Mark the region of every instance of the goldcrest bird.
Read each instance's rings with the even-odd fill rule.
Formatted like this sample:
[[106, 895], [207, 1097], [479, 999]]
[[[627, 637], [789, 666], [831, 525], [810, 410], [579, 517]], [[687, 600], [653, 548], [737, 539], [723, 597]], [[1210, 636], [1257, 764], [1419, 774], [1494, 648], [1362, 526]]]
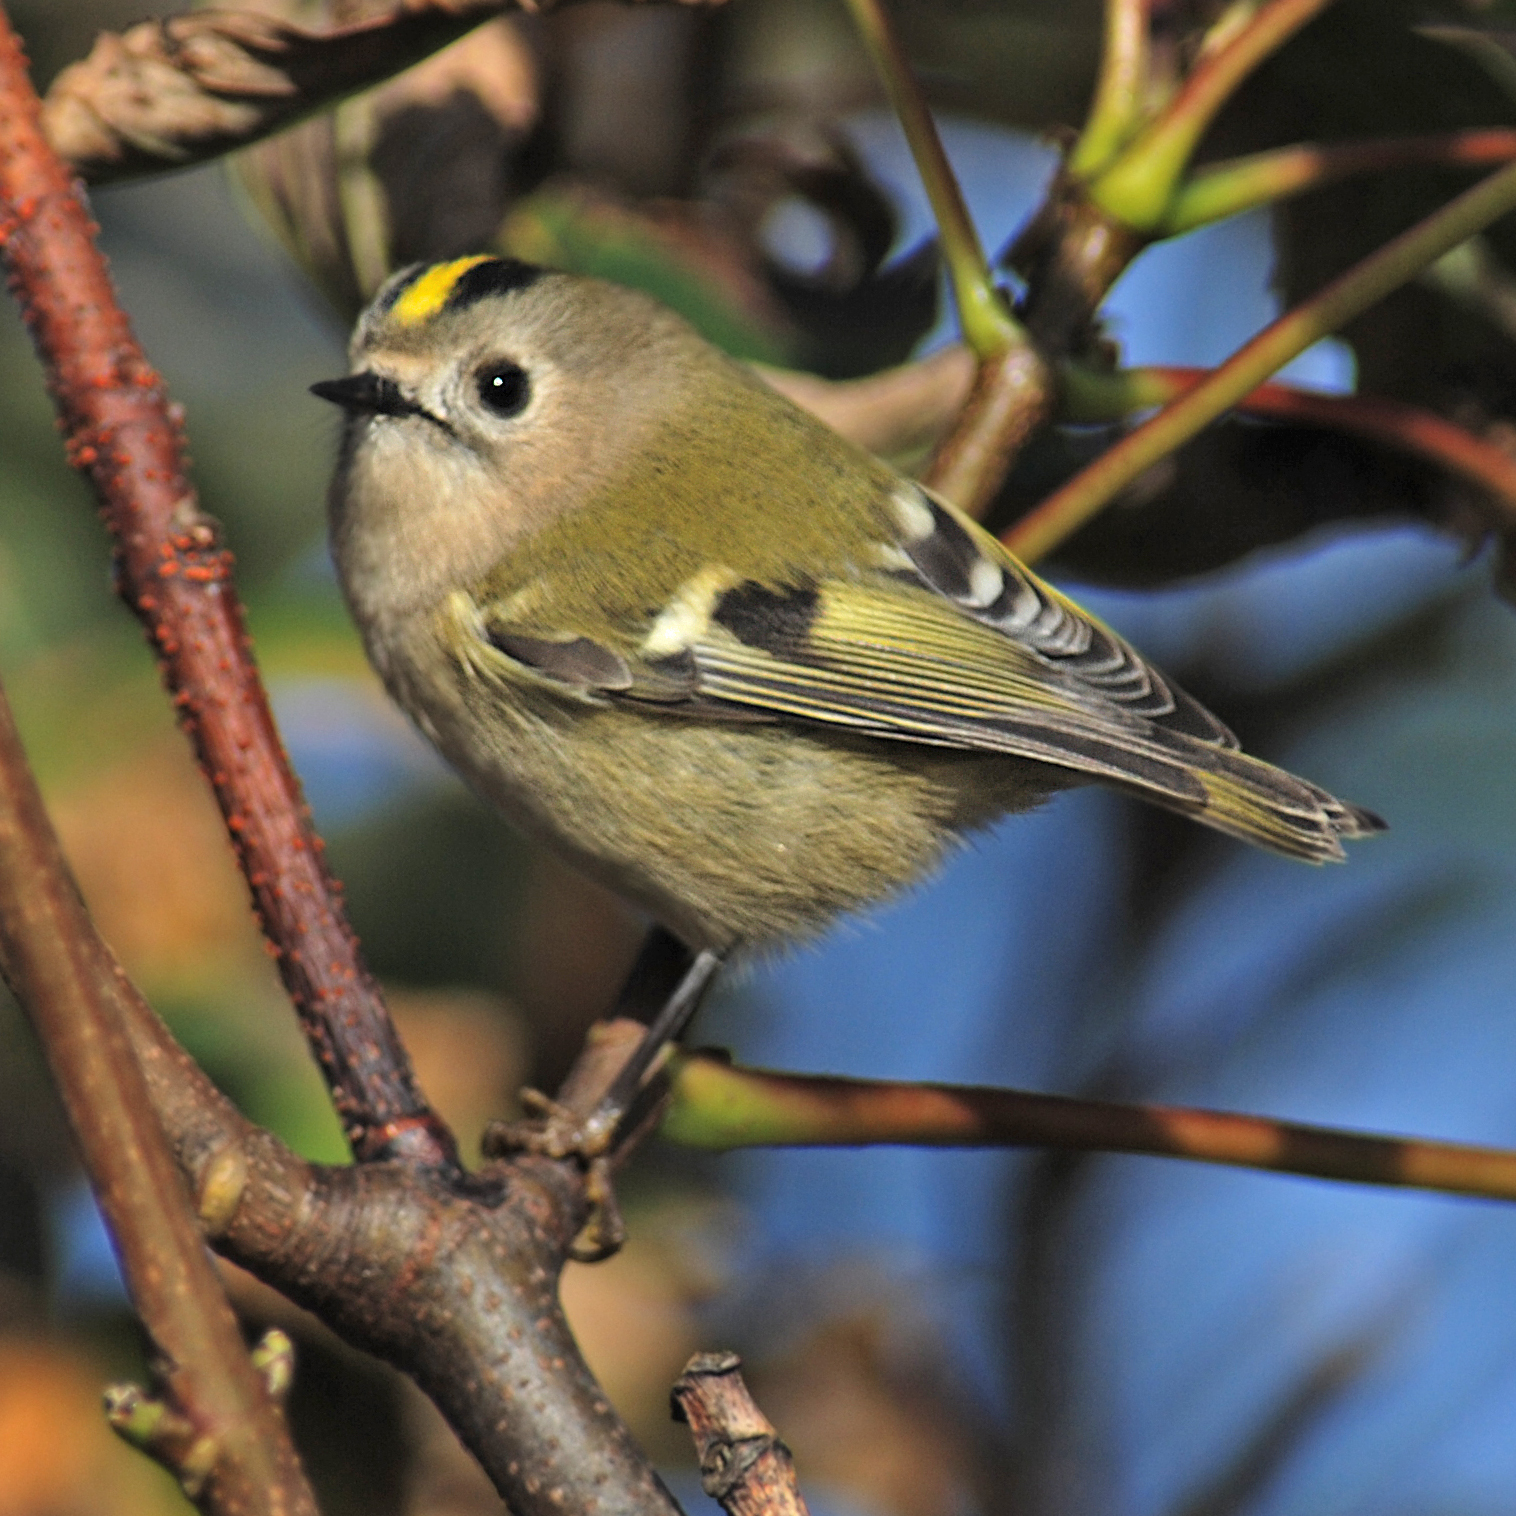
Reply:
[[1379, 819], [1239, 750], [1231, 732], [1109, 629], [1027, 570], [971, 519], [801, 412], [651, 299], [624, 288], [493, 257], [472, 257], [394, 275], [359, 319], [348, 377], [312, 387], [348, 413], [330, 503], [331, 538], [340, 579], [371, 659], [394, 697], [467, 780], [525, 829], [652, 914], [695, 951], [784, 945], [923, 879], [967, 835], [1067, 787], [1101, 781], [1274, 851], [1315, 862], [1343, 857], [1342, 840], [1382, 829]]

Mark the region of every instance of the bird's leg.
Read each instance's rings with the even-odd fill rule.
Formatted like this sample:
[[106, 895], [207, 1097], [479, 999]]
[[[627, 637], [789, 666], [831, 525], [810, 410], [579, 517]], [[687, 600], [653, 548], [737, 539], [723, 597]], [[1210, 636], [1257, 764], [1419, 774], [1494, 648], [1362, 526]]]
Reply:
[[607, 1151], [620, 1124], [636, 1100], [644, 1077], [665, 1047], [678, 1039], [696, 1013], [723, 959], [709, 948], [693, 956], [661, 927], [653, 930], [618, 1000], [617, 1014], [627, 1014], [637, 1010], [637, 997], [647, 995], [647, 979], [639, 972], [656, 948], [662, 958], [667, 956], [667, 948], [655, 945], [660, 934], [677, 948], [683, 968], [633, 1053], [583, 1124], [584, 1137], [595, 1155]]
[[481, 1143], [486, 1156], [497, 1157], [524, 1151], [555, 1158], [578, 1157], [586, 1166], [591, 1216], [573, 1249], [574, 1257], [589, 1260], [606, 1256], [620, 1247], [623, 1231], [611, 1181], [611, 1151], [616, 1135], [636, 1101], [645, 1076], [666, 1046], [678, 1038], [698, 1009], [723, 959], [711, 949], [694, 954], [662, 927], [655, 927], [649, 934], [617, 998], [613, 1016], [640, 1019], [657, 1007], [639, 1043], [587, 1115], [565, 1101], [556, 1101], [535, 1090], [523, 1090], [520, 1100], [529, 1114], [525, 1121], [491, 1124]]

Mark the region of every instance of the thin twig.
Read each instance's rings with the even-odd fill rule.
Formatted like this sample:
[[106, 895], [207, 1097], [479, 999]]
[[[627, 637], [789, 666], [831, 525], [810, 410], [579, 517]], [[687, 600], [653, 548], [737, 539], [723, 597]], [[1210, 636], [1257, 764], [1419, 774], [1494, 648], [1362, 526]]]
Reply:
[[1089, 186], [1095, 204], [1137, 230], [1152, 231], [1160, 227], [1193, 153], [1214, 119], [1244, 79], [1309, 21], [1331, 4], [1333, 0], [1268, 0], [1248, 23], [1202, 60], [1167, 107]]
[[740, 1374], [741, 1360], [733, 1353], [709, 1353], [693, 1356], [670, 1393], [673, 1416], [689, 1425], [699, 1460], [703, 1489], [731, 1516], [808, 1516], [808, 1508], [798, 1489], [792, 1454], [752, 1398]]
[[[146, 1445], [177, 1474], [200, 1509], [221, 1516], [315, 1516], [316, 1507], [282, 1417], [249, 1358], [233, 1313], [207, 1256], [187, 1193], [110, 992], [110, 966], [86, 916], [25, 758], [4, 693], [0, 691], [0, 970], [36, 1030], [112, 1236], [131, 1298], [155, 1348], [161, 1380], [157, 1396], [136, 1401], [153, 1423]], [[0, 50], [4, 49], [4, 18], [0, 14]]]
[[924, 483], [973, 516], [981, 516], [988, 508], [1023, 445], [1050, 415], [1055, 397], [1047, 366], [1031, 346], [1018, 346], [979, 364], [973, 386], [949, 433], [940, 442], [922, 476]]
[[1418, 165], [1469, 167], [1497, 165], [1516, 158], [1516, 129], [1486, 128], [1458, 132], [1374, 139], [1354, 142], [1297, 145], [1210, 164], [1198, 170], [1180, 187], [1162, 224], [1163, 235], [1177, 235], [1217, 220], [1335, 183], [1350, 176]]
[[[1328, 394], [1270, 381], [1249, 392], [1236, 406], [1237, 413], [1342, 432], [1423, 459], [1477, 488], [1489, 502], [1491, 527], [1502, 532], [1516, 532], [1516, 456], [1501, 446], [1426, 408], [1377, 396]], [[830, 381], [812, 375], [759, 369], [767, 382], [857, 444], [885, 456], [932, 441], [945, 432], [968, 398], [977, 371], [971, 354], [961, 345], [939, 350], [927, 359], [860, 380]], [[1112, 422], [1168, 403], [1201, 382], [1211, 370], [1183, 366], [1139, 367], [1104, 375], [1070, 364], [1061, 371], [1059, 420], [1082, 424]]]
[[1465, 239], [1516, 207], [1516, 164], [1493, 174], [1342, 274], [1315, 295], [1266, 328], [1206, 378], [1102, 455], [1005, 533], [1002, 540], [1025, 561], [1035, 561], [1068, 536], [1156, 462], [1177, 448], [1314, 342], [1342, 327]]
[[882, 0], [847, 0], [853, 19], [868, 50], [906, 136], [934, 213], [964, 336], [981, 360], [996, 355], [1011, 345], [1024, 345], [1027, 340], [997, 291], [959, 185], [946, 156], [928, 104], [910, 68]]
[[660, 1134], [684, 1145], [722, 1151], [751, 1146], [840, 1146], [1043, 1147], [1064, 1150], [1147, 1154], [1345, 1181], [1516, 1201], [1516, 1151], [1362, 1133], [1195, 1108], [1126, 1104], [982, 1087], [906, 1083], [795, 1075], [737, 1067], [714, 1055], [685, 1055], [671, 1069], [672, 1100]]
[[381, 996], [359, 953], [259, 680], [217, 525], [202, 513], [187, 474], [177, 411], [133, 336], [93, 237], [89, 213], [70, 173], [45, 142], [19, 42], [0, 10], [0, 252], [46, 371], [71, 461], [88, 475], [115, 545], [118, 590], [143, 623], [178, 711], [217, 798], [264, 931], [358, 1158], [400, 1155], [431, 1166], [456, 1167], [454, 1141], [421, 1095]]
[[1099, 76], [1087, 119], [1066, 164], [1071, 173], [1087, 178], [1104, 169], [1137, 129], [1148, 81], [1149, 55], [1149, 15], [1151, 0], [1106, 0], [1104, 42]]

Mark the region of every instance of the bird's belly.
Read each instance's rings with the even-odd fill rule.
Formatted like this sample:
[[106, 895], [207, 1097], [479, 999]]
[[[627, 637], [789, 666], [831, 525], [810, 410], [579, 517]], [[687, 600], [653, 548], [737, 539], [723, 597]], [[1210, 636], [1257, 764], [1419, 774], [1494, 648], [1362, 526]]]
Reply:
[[[1047, 789], [1015, 778], [1016, 763], [869, 739], [811, 735], [775, 725], [728, 726], [628, 708], [583, 709], [558, 719], [530, 713], [504, 726], [497, 709], [458, 742], [442, 738], [444, 749], [474, 783], [529, 831], [554, 845], [581, 869], [643, 906], [694, 947], [768, 946], [816, 934], [838, 916], [888, 897], [931, 872], [964, 831], [1006, 810], [1033, 804]], [[990, 773], [1000, 776], [988, 784], [966, 780]]]

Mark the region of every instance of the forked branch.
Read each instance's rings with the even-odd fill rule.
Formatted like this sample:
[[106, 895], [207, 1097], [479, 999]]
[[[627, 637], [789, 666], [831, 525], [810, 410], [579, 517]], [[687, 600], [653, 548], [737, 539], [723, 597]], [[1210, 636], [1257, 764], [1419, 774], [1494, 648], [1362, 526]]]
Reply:
[[1491, 175], [1331, 281], [1327, 286], [1263, 330], [1224, 363], [1093, 462], [1002, 535], [1007, 546], [1026, 561], [1035, 561], [1061, 542], [1149, 468], [1238, 402], [1318, 339], [1337, 331], [1454, 247], [1516, 208], [1516, 164]]

